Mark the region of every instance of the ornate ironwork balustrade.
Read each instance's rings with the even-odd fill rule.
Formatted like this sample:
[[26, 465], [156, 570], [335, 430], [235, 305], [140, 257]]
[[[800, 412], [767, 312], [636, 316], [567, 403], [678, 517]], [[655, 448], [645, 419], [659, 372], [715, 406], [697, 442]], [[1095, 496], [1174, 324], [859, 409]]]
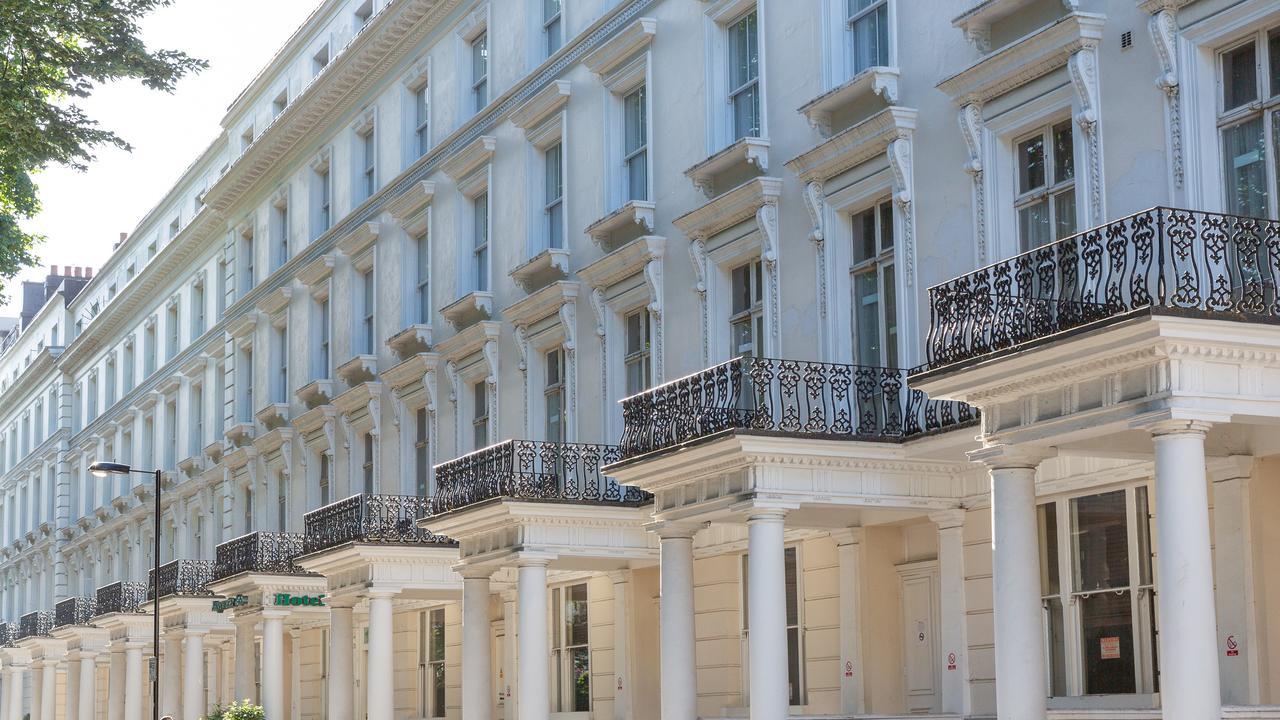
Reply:
[[160, 598], [173, 596], [190, 597], [213, 596], [212, 592], [207, 589], [207, 584], [213, 580], [214, 562], [207, 560], [193, 560], [179, 559], [171, 561], [160, 566], [157, 574], [154, 570], [149, 572], [149, 585], [147, 593], [147, 600], [154, 600], [157, 586]]
[[53, 627], [76, 626], [85, 626], [90, 625], [90, 620], [97, 614], [97, 602], [95, 597], [69, 597], [55, 604]]
[[6, 622], [0, 624], [0, 647], [12, 647], [14, 643], [17, 629], [13, 623]]
[[139, 606], [147, 600], [148, 594], [148, 583], [137, 582], [119, 581], [98, 588], [96, 592], [96, 610], [98, 615], [126, 612], [136, 612]]
[[931, 325], [927, 340], [928, 370], [1011, 349], [1082, 326], [1119, 320], [1137, 311], [1275, 322], [1280, 316], [1280, 222], [1158, 206], [1085, 231], [988, 266], [930, 288]]
[[435, 466], [437, 493], [433, 500], [434, 512], [441, 513], [499, 497], [522, 499], [639, 505], [652, 500], [652, 495], [632, 486], [623, 486], [600, 472], [600, 467], [621, 460], [620, 448], [612, 445], [508, 440]]
[[251, 572], [290, 575], [307, 574], [294, 560], [303, 553], [303, 534], [297, 533], [256, 531], [242, 536], [216, 546], [216, 564], [213, 578], [218, 580], [244, 572]]
[[50, 611], [35, 611], [24, 614], [20, 618], [15, 640], [48, 636], [53, 627], [54, 614]]
[[921, 391], [908, 388], [905, 369], [761, 358], [737, 358], [622, 400], [624, 429], [620, 451], [623, 460], [731, 430], [831, 439], [897, 442], [976, 421], [978, 413], [968, 404], [930, 399]]
[[417, 545], [454, 545], [454, 540], [418, 527], [418, 521], [430, 516], [431, 500], [425, 497], [371, 494], [361, 493], [308, 512], [304, 517], [304, 553], [320, 552], [346, 543]]

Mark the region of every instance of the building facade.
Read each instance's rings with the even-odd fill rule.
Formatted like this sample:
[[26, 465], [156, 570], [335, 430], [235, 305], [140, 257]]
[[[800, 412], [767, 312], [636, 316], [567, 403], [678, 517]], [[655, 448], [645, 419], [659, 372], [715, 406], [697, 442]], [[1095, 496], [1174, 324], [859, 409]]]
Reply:
[[[809, 0], [325, 0], [227, 110], [222, 132], [92, 277], [53, 275], [0, 354], [0, 720], [138, 720], [155, 704], [177, 720], [195, 720], [236, 697], [257, 700], [273, 720], [780, 718], [826, 716], [1280, 717], [1279, 560], [1267, 553], [1280, 500], [1275, 440], [1280, 217], [1280, 6], [1266, 0]], [[100, 460], [163, 473], [95, 478], [88, 468]], [[162, 492], [160, 573], [151, 576], [155, 492]], [[151, 648], [147, 597], [161, 596], [162, 648]], [[151, 697], [144, 661], [162, 654], [161, 696]]]

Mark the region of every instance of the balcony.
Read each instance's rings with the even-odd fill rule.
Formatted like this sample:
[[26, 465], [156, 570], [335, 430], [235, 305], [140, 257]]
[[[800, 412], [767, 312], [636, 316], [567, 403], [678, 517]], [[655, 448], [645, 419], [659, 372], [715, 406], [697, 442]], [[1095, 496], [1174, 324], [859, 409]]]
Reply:
[[437, 493], [433, 500], [433, 512], [440, 514], [498, 498], [522, 500], [579, 503], [606, 503], [637, 506], [651, 501], [652, 496], [631, 486], [623, 486], [601, 473], [600, 466], [620, 460], [619, 447], [609, 445], [508, 440], [435, 466]]
[[214, 594], [205, 587], [213, 578], [214, 562], [206, 560], [180, 560], [171, 561], [160, 566], [157, 573], [153, 571], [149, 572], [150, 584], [147, 591], [147, 600], [153, 600], [158, 587], [159, 598], [176, 597], [208, 597]]
[[218, 581], [243, 573], [259, 573], [281, 575], [302, 575], [307, 573], [293, 561], [303, 551], [303, 535], [299, 533], [275, 532], [259, 532], [250, 533], [218, 545], [216, 549], [216, 562], [212, 579]]
[[16, 629], [13, 623], [0, 623], [0, 647], [12, 647], [15, 640]]
[[850, 440], [897, 443], [976, 422], [976, 412], [965, 403], [931, 400], [922, 392], [907, 387], [905, 369], [761, 358], [737, 358], [622, 400], [624, 427], [619, 460], [623, 461], [728, 434], [792, 436], [816, 440]]
[[86, 626], [91, 624], [91, 618], [98, 614], [96, 597], [70, 597], [56, 603], [54, 612], [53, 627], [58, 628], [69, 626]]
[[1280, 222], [1180, 209], [1158, 207], [1117, 220], [974, 271], [930, 288], [931, 326], [927, 340], [927, 375], [1040, 345], [1139, 316], [1161, 315], [1271, 323], [1280, 319]]
[[54, 613], [47, 611], [37, 611], [24, 614], [20, 619], [15, 640], [19, 641], [30, 638], [47, 637], [53, 627]]
[[96, 592], [96, 607], [98, 616], [115, 613], [130, 613], [137, 612], [140, 605], [146, 601], [148, 596], [148, 584], [140, 582], [116, 582], [98, 588]]
[[422, 497], [368, 494], [361, 493], [333, 503], [308, 513], [304, 517], [303, 553], [308, 554], [322, 552], [347, 543], [366, 544], [452, 546], [453, 540], [418, 527], [417, 522], [430, 515], [431, 499]]

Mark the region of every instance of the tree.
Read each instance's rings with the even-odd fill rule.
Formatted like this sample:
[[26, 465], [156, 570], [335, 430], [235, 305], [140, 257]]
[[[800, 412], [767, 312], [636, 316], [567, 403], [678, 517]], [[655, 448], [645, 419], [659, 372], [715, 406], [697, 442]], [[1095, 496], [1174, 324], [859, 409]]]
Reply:
[[173, 0], [0, 0], [0, 288], [22, 268], [36, 263], [33, 251], [42, 237], [24, 232], [18, 222], [39, 212], [40, 206], [33, 174], [53, 163], [84, 170], [95, 157], [95, 150], [104, 146], [130, 150], [131, 146], [114, 132], [103, 128], [74, 104], [75, 99], [88, 97], [100, 85], [118, 79], [135, 79], [152, 89], [171, 92], [179, 79], [208, 65], [177, 50], [149, 50], [139, 37], [138, 20], [157, 8], [171, 4]]

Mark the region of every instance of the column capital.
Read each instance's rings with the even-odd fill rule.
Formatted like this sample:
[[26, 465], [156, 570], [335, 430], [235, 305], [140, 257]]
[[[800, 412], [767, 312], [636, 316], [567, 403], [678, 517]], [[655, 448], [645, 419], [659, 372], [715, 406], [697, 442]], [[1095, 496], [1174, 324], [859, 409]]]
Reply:
[[466, 580], [489, 580], [497, 569], [491, 566], [461, 564], [463, 565], [454, 566], [453, 570]]
[[707, 527], [710, 523], [702, 522], [658, 521], [654, 521], [644, 526], [647, 531], [655, 533], [662, 539], [693, 539], [698, 531]]
[[837, 547], [856, 546], [863, 542], [865, 533], [863, 527], [859, 526], [854, 526], [831, 532], [831, 537], [836, 541]]
[[352, 596], [345, 596], [329, 597], [325, 598], [326, 603], [330, 609], [352, 610], [357, 603], [357, 599]]
[[547, 567], [553, 558], [552, 555], [544, 553], [520, 553], [517, 559], [517, 567], [523, 568], [526, 567]]
[[1251, 479], [1254, 462], [1254, 457], [1245, 455], [1233, 455], [1223, 458], [1213, 458], [1206, 463], [1207, 472], [1214, 483], [1236, 480], [1246, 480]]
[[365, 590], [365, 597], [371, 600], [378, 599], [393, 599], [398, 594], [398, 590], [394, 588], [390, 588], [383, 586], [371, 586]]
[[967, 512], [962, 508], [957, 508], [953, 509], [933, 512], [928, 515], [929, 519], [936, 524], [939, 531], [950, 529], [962, 529]]
[[608, 576], [613, 584], [624, 584], [630, 582], [632, 578], [632, 574], [629, 568], [622, 569], [609, 572]]
[[748, 525], [755, 523], [766, 522], [772, 522], [783, 523], [789, 511], [789, 508], [752, 506], [746, 510], [747, 520]]
[[990, 469], [1036, 469], [1041, 462], [1055, 454], [1051, 449], [1033, 446], [998, 444], [993, 444], [967, 453], [967, 457], [971, 462], [982, 463]]
[[1188, 417], [1186, 413], [1170, 410], [1164, 410], [1135, 418], [1129, 423], [1129, 427], [1148, 431], [1154, 436], [1159, 436], [1179, 434], [1194, 434], [1205, 435], [1215, 422], [1228, 422], [1231, 418], [1225, 415], [1197, 413], [1195, 417]]

